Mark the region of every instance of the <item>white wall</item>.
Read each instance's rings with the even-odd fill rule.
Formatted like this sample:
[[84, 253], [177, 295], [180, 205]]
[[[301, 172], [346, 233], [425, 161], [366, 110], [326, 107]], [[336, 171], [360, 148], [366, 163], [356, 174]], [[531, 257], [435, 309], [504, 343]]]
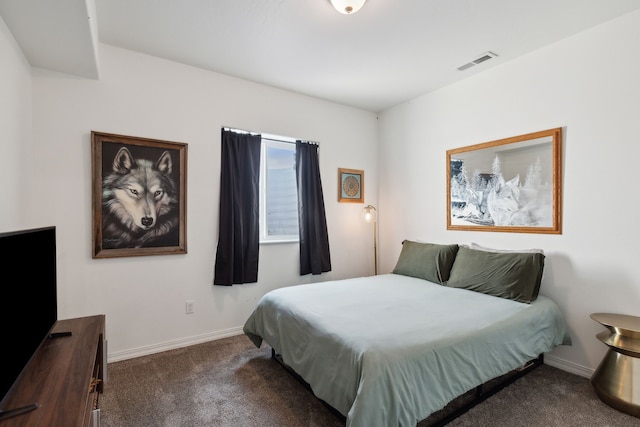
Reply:
[[[29, 210], [38, 220], [58, 226], [59, 318], [106, 313], [109, 356], [111, 361], [238, 333], [258, 299], [269, 290], [293, 284], [373, 274], [371, 227], [359, 219], [363, 204], [337, 203], [337, 168], [342, 167], [366, 170], [365, 202], [376, 204], [377, 122], [374, 114], [105, 45], [100, 45], [100, 80], [90, 80], [39, 69], [33, 69], [34, 180], [38, 183], [28, 197]], [[220, 166], [220, 129], [224, 126], [317, 141], [320, 145], [320, 163], [328, 222], [333, 271], [319, 276], [299, 276], [297, 243], [261, 246], [258, 283], [223, 287], [212, 285], [217, 240]], [[111, 133], [188, 143], [187, 240], [189, 254], [103, 259], [91, 259], [91, 169], [90, 134], [92, 130]], [[185, 315], [185, 300], [195, 300], [195, 314]]]
[[[640, 268], [637, 245], [640, 235], [637, 216], [639, 210], [637, 161], [640, 157], [638, 122], [640, 115], [640, 43], [640, 12], [635, 12], [435, 92], [423, 96], [389, 110], [380, 116], [379, 183], [381, 268], [383, 272], [393, 268], [404, 238], [441, 243], [475, 242], [495, 248], [543, 248], [546, 253], [545, 274], [541, 292], [557, 302], [566, 316], [573, 342], [572, 347], [559, 347], [546, 358], [548, 362], [586, 376], [596, 368], [606, 349], [594, 336], [604, 328], [588, 317], [592, 312], [613, 312], [640, 316]], [[446, 231], [446, 150], [556, 127], [564, 127], [563, 174], [563, 234], [554, 235], [461, 231]]]
[[24, 227], [37, 226], [37, 224], [29, 224], [24, 216], [24, 189], [28, 187], [30, 181], [28, 155], [31, 148], [31, 70], [29, 65], [2, 18], [0, 18], [0, 145], [2, 152], [2, 167], [0, 167], [0, 199], [2, 203], [0, 210], [0, 231], [8, 231]]

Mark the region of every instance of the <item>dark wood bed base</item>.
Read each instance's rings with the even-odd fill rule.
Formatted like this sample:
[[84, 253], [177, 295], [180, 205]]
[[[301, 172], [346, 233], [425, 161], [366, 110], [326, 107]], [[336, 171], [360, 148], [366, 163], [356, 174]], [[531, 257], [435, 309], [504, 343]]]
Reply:
[[[544, 363], [544, 355], [540, 354], [537, 358], [531, 360], [519, 368], [498, 378], [489, 381], [460, 396], [449, 403], [445, 408], [430, 415], [426, 420], [433, 420], [433, 423], [429, 423], [429, 427], [440, 427], [445, 425], [466, 412], [520, 378]], [[282, 365], [287, 371], [312, 393], [313, 392], [310, 386], [305, 380], [283, 361], [282, 357], [272, 349], [271, 352], [272, 358]], [[345, 416], [323, 400], [318, 399], [336, 416], [344, 422], [346, 420]]]

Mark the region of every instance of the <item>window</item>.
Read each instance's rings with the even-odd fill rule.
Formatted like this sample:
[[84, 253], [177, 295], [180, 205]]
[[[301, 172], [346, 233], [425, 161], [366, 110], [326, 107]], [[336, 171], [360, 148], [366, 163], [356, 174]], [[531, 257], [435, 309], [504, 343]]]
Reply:
[[282, 137], [268, 137], [263, 134], [261, 147], [260, 206], [260, 243], [277, 242], [290, 242], [299, 240], [297, 188], [295, 164], [296, 147], [295, 141]]

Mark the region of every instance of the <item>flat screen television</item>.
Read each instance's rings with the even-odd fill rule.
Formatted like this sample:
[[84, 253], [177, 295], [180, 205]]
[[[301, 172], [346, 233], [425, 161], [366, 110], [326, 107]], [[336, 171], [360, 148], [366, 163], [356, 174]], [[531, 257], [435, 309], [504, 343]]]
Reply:
[[7, 395], [35, 352], [49, 336], [53, 327], [57, 320], [57, 299], [56, 240], [55, 226], [0, 233], [0, 262], [3, 267], [0, 303], [0, 327], [2, 331], [2, 359], [0, 363], [0, 414], [9, 412], [17, 408], [5, 408], [3, 403]]

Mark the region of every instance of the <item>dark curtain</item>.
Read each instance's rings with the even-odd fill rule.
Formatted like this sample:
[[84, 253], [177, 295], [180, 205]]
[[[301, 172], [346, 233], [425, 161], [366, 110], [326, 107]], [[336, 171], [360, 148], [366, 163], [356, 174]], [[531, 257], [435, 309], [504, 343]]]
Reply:
[[230, 286], [236, 284], [257, 282], [259, 250], [259, 189], [260, 167], [261, 135], [242, 134], [222, 129], [221, 148], [221, 166], [219, 220], [219, 238], [215, 262], [214, 285]]
[[318, 145], [301, 141], [296, 141], [296, 176], [298, 191], [299, 226], [300, 268], [300, 275], [315, 274], [331, 271], [331, 265], [328, 236], [318, 157]]

